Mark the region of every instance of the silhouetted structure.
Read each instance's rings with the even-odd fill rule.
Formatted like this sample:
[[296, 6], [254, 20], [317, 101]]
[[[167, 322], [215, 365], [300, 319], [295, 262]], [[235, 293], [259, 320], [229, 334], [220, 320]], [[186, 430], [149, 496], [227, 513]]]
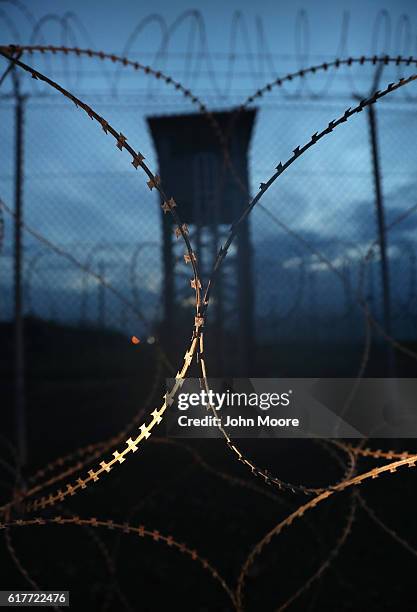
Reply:
[[[167, 197], [175, 196], [182, 221], [188, 225], [191, 240], [197, 254], [201, 276], [205, 283], [213, 266], [215, 258], [232, 222], [239, 217], [248, 200], [249, 185], [247, 156], [256, 110], [239, 112], [218, 112], [213, 115], [227, 140], [230, 159], [233, 165], [232, 173], [225, 160], [224, 150], [211, 122], [203, 114], [191, 114], [147, 118], [158, 156], [159, 171]], [[217, 373], [224, 372], [222, 365], [226, 360], [228, 350], [233, 347], [234, 359], [238, 348], [240, 362], [234, 374], [244, 375], [248, 370], [249, 359], [253, 346], [253, 324], [254, 300], [252, 280], [252, 261], [248, 219], [242, 224], [217, 278], [210, 308], [208, 324], [215, 330], [216, 354], [215, 364]], [[173, 331], [181, 326], [182, 312], [192, 301], [188, 280], [191, 271], [185, 267], [183, 256], [184, 248], [175, 238], [171, 217], [162, 213], [164, 284], [163, 292], [165, 337], [172, 338]]]

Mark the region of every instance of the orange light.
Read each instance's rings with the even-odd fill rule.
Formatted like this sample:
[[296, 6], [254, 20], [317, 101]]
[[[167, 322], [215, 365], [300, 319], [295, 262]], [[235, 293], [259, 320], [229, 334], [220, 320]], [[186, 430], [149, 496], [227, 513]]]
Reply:
[[140, 343], [140, 339], [135, 336], [132, 336], [131, 338], [131, 342], [136, 345]]

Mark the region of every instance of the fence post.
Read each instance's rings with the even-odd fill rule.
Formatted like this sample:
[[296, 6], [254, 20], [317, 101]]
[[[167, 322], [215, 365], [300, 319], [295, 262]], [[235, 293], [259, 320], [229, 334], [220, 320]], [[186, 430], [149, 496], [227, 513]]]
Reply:
[[[378, 137], [377, 117], [373, 104], [369, 104], [367, 112], [370, 134], [373, 177], [374, 181], [375, 201], [377, 221], [378, 243], [381, 261], [381, 267], [380, 265], [383, 306], [383, 322], [386, 333], [391, 336], [391, 304], [389, 274], [389, 264], [387, 254], [387, 240], [385, 228], [385, 214], [384, 207], [379, 154]], [[393, 378], [395, 369], [395, 362], [393, 350], [390, 343], [387, 348], [387, 375]], [[378, 84], [382, 70], [382, 63], [375, 75], [373, 90], [377, 89]]]
[[18, 77], [14, 78], [16, 104], [15, 109], [15, 183], [14, 202], [15, 206], [14, 235], [14, 313], [15, 317], [14, 328], [14, 384], [17, 449], [20, 469], [25, 465], [27, 457], [25, 388], [24, 322], [23, 309], [22, 274], [22, 224], [23, 218], [24, 144], [24, 111], [25, 97], [20, 93]]
[[387, 333], [390, 333], [391, 321], [391, 313], [389, 275], [389, 269], [387, 255], [387, 242], [385, 228], [385, 214], [384, 210], [380, 171], [379, 154], [377, 135], [377, 124], [375, 110], [371, 104], [368, 108], [368, 112], [371, 141], [372, 159], [377, 220], [379, 249], [381, 258], [381, 276], [383, 295], [383, 311], [384, 325]]
[[[105, 326], [106, 310], [106, 306], [105, 299], [106, 301], [105, 289], [102, 283], [98, 283], [98, 326], [100, 330], [103, 330]], [[99, 261], [99, 275], [103, 280], [105, 277], [105, 265], [103, 261]]]

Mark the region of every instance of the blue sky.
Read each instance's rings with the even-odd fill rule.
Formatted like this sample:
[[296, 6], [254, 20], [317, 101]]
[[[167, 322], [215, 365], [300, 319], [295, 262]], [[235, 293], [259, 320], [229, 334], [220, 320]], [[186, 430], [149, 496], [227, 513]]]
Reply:
[[[30, 9], [36, 19], [55, 11], [75, 13], [88, 31], [93, 48], [120, 53], [134, 27], [149, 15], [160, 15], [168, 28], [186, 10], [198, 9], [203, 17], [213, 70], [221, 90], [230, 86], [230, 96], [223, 100], [215, 91], [206, 57], [199, 70], [197, 20], [186, 17], [169, 40], [168, 54], [155, 65], [181, 80], [216, 108], [233, 105], [274, 76], [330, 58], [340, 51], [342, 23], [349, 11], [349, 29], [343, 54], [416, 53], [417, 5], [413, 2], [312, 2], [303, 4], [278, 2], [201, 2], [197, 5], [180, 2], [117, 2], [113, 0], [57, 3], [31, 1]], [[110, 145], [100, 130], [65, 101], [33, 96], [28, 104], [27, 125], [25, 205], [26, 221], [60, 244], [75, 245], [82, 259], [97, 242], [112, 242], [119, 246], [122, 263], [129, 260], [129, 253], [138, 240], [160, 240], [159, 212], [154, 198], [131, 168], [127, 159]], [[375, 235], [372, 176], [370, 169], [368, 127], [364, 115], [353, 119], [349, 129], [344, 126], [293, 167], [263, 200], [265, 206], [332, 258], [350, 242], [363, 249]], [[33, 58], [35, 64], [87, 100], [129, 138], [143, 152], [153, 169], [157, 162], [143, 118], [150, 114], [193, 111], [192, 106], [146, 77], [125, 71], [120, 81], [118, 99], [110, 96], [109, 80], [115, 76], [110, 63], [105, 78], [97, 62], [53, 60], [51, 64]], [[278, 160], [285, 160], [294, 148], [352, 104], [352, 82], [346, 70], [336, 74], [326, 97], [319, 103], [308, 102], [308, 93], [320, 91], [328, 83], [329, 75], [311, 77], [298, 102], [273, 92], [260, 103], [250, 156], [251, 190], [271, 175]], [[378, 106], [381, 126], [381, 156], [388, 216], [415, 203], [415, 138], [417, 122], [404, 94], [400, 93]], [[301, 251], [305, 258], [312, 257], [259, 211], [254, 212], [252, 222], [259, 284], [267, 307], [273, 297], [260, 269], [284, 272]], [[140, 33], [128, 55], [152, 65], [161, 41], [160, 17], [154, 17]], [[56, 291], [77, 291], [80, 276], [63, 267], [65, 274], [41, 271], [33, 276], [40, 296], [49, 276]], [[14, 21], [24, 42], [30, 41], [30, 25], [13, 4], [3, 2], [1, 7]], [[148, 275], [149, 261], [139, 266], [140, 284], [152, 293], [159, 287], [160, 263]], [[13, 186], [11, 160], [2, 156], [1, 195], [11, 202]], [[60, 44], [66, 37], [55, 20], [48, 20], [41, 32], [47, 43]], [[373, 73], [368, 68], [353, 69], [355, 91], [366, 95]], [[13, 138], [10, 102], [2, 101], [1, 112], [3, 138], [11, 143]], [[232, 25], [236, 9], [245, 16], [235, 31], [235, 73], [231, 81], [229, 70]], [[110, 280], [124, 288], [123, 265], [112, 266], [110, 254], [105, 262]], [[247, 51], [273, 54], [267, 62], [245, 57]], [[81, 29], [71, 21], [79, 47], [88, 46]], [[25, 84], [26, 91], [39, 94], [46, 89], [29, 80]], [[395, 68], [383, 72], [381, 85], [398, 77]], [[261, 17], [266, 46], [260, 46], [258, 17]], [[325, 290], [334, 293], [334, 282], [326, 273]], [[193, 51], [190, 65], [181, 55], [187, 48]], [[300, 85], [299, 81], [285, 90], [294, 95]], [[402, 230], [404, 240], [410, 239], [411, 225]], [[299, 11], [304, 9], [308, 18], [308, 31]], [[35, 248], [33, 240], [26, 238], [26, 247]], [[416, 86], [410, 85], [409, 95], [416, 96]], [[66, 34], [68, 44], [74, 44], [73, 34]], [[388, 20], [379, 12], [385, 9], [389, 12]], [[292, 279], [280, 277], [291, 288]], [[84, 77], [76, 79], [81, 65]], [[98, 267], [102, 253], [92, 263]], [[4, 42], [13, 42], [8, 33]], [[275, 249], [277, 262], [270, 255]]]

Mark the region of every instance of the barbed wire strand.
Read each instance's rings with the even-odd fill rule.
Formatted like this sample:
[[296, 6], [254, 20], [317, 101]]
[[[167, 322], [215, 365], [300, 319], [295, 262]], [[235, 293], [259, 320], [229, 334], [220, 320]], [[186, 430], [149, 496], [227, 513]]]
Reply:
[[343, 491], [352, 486], [360, 484], [370, 479], [375, 479], [382, 475], [389, 473], [396, 473], [399, 468], [404, 467], [416, 467], [417, 458], [417, 454], [408, 458], [389, 463], [383, 466], [373, 468], [367, 472], [355, 476], [351, 479], [343, 482], [327, 489], [299, 507], [285, 519], [273, 527], [253, 548], [241, 567], [236, 588], [236, 600], [239, 606], [242, 606], [243, 589], [246, 576], [256, 556], [260, 554], [265, 546], [269, 544], [274, 536], [279, 535], [284, 528], [289, 526], [297, 519], [301, 517], [309, 510], [313, 508], [336, 493]]
[[[330, 121], [327, 127], [319, 132], [315, 132], [307, 143], [294, 149], [292, 156], [284, 163], [280, 162], [276, 168], [276, 172], [265, 183], [261, 183], [259, 192], [244, 209], [241, 215], [231, 226], [228, 238], [220, 249], [214, 264], [212, 273], [204, 291], [202, 315], [204, 318], [208, 305], [211, 291], [219, 269], [226, 256], [228, 250], [236, 236], [239, 227], [248, 216], [262, 196], [282, 173], [288, 168], [302, 155], [336, 128], [344, 123], [353, 116], [383, 97], [405, 85], [417, 80], [417, 74], [394, 83], [390, 83], [384, 90], [374, 92], [369, 98], [362, 99], [355, 107], [346, 110], [338, 119]], [[251, 460], [246, 459], [220, 423], [219, 428], [223, 435], [229, 448], [235, 453], [236, 457], [246, 465], [256, 475], [260, 476], [268, 483], [272, 483], [280, 487], [287, 488], [295, 492], [301, 492], [309, 494], [318, 493], [317, 489], [296, 485], [290, 485], [273, 476], [267, 471], [261, 469]], [[202, 378], [206, 393], [209, 390], [205, 364], [202, 334], [200, 344], [200, 359]], [[209, 403], [209, 409], [215, 414], [215, 408]]]
[[357, 500], [359, 504], [366, 513], [377, 526], [383, 531], [387, 534], [398, 544], [403, 548], [416, 557], [417, 557], [417, 548], [413, 546], [406, 540], [402, 537], [398, 535], [396, 531], [386, 525], [376, 513], [374, 509], [366, 502], [363, 496], [359, 491], [355, 491], [355, 495]]
[[[102, 475], [109, 473], [114, 466], [123, 463], [127, 454], [137, 451], [139, 443], [150, 436], [152, 429], [162, 421], [162, 417], [182, 383], [190, 365], [196, 348], [199, 335], [199, 329], [204, 321], [200, 316], [200, 294], [201, 284], [198, 273], [197, 260], [188, 237], [188, 228], [181, 220], [176, 210], [177, 205], [173, 198], [168, 199], [162, 188], [160, 178], [152, 173], [144, 162], [144, 156], [136, 151], [127, 143], [127, 139], [123, 134], [118, 132], [102, 117], [78, 98], [44, 75], [11, 56], [0, 48], [0, 55], [11, 61], [31, 74], [33, 78], [41, 80], [65, 96], [79, 107], [92, 119], [99, 123], [106, 134], [110, 134], [115, 139], [118, 150], [125, 149], [133, 159], [132, 164], [135, 168], [141, 167], [149, 179], [148, 186], [151, 190], [155, 188], [160, 193], [163, 204], [164, 212], [169, 212], [175, 221], [177, 237], [182, 237], [186, 246], [188, 262], [192, 266], [193, 276], [191, 286], [195, 293], [196, 312], [190, 349], [185, 353], [183, 367], [178, 371], [171, 391], [165, 394], [162, 406], [151, 413], [152, 419], [148, 425], [143, 424], [140, 428], [140, 434], [134, 439], [130, 438], [126, 442], [126, 447], [121, 452], [115, 451], [112, 458], [108, 462], [102, 461], [96, 471], [90, 470], [87, 476], [83, 479], [79, 478], [74, 485], [68, 484], [66, 491], [59, 490], [55, 496], [50, 494], [48, 498], [43, 498], [30, 504], [28, 508], [33, 508], [49, 506], [64, 499], [68, 495], [73, 496], [79, 489], [85, 489], [90, 482], [97, 482]], [[4, 505], [0, 510], [4, 509]]]
[[342, 531], [335, 544], [324, 561], [320, 565], [314, 573], [288, 598], [277, 608], [277, 612], [282, 612], [290, 607], [296, 600], [307, 592], [315, 582], [322, 578], [325, 572], [328, 570], [339, 554], [351, 533], [356, 516], [356, 512], [357, 504], [355, 496], [351, 495], [351, 502], [349, 505], [346, 521]]
[[171, 536], [162, 535], [159, 530], [149, 530], [144, 525], [134, 526], [124, 523], [118, 523], [111, 520], [101, 520], [94, 517], [90, 518], [82, 518], [77, 515], [66, 518], [58, 515], [52, 518], [37, 517], [30, 519], [18, 519], [6, 522], [0, 522], [0, 530], [15, 527], [35, 526], [58, 525], [65, 525], [88, 526], [96, 528], [105, 528], [112, 531], [117, 530], [127, 534], [135, 534], [143, 538], [148, 538], [156, 542], [162, 543], [182, 553], [192, 560], [196, 562], [213, 577], [226, 593], [234, 605], [234, 595], [227, 583], [214, 566], [204, 558], [200, 556], [196, 550], [190, 548], [185, 544], [178, 541]]
[[[314, 134], [310, 141], [302, 147], [298, 147], [294, 150], [293, 155], [284, 165], [280, 163], [277, 167], [277, 173], [266, 183], [261, 183], [261, 192], [256, 196], [252, 200], [236, 223], [232, 227], [228, 238], [224, 246], [220, 250], [214, 266], [214, 271], [205, 291], [203, 309], [203, 317], [198, 317], [199, 322], [197, 328], [201, 326], [204, 321], [204, 312], [208, 304], [210, 290], [213, 285], [215, 276], [223, 260], [237, 230], [238, 225], [243, 221], [252, 209], [260, 197], [283, 171], [292, 164], [298, 156], [302, 154], [325, 135], [329, 133], [336, 127], [344, 122], [354, 114], [361, 111], [368, 105], [375, 102], [385, 95], [416, 79], [416, 74], [406, 79], [402, 79], [397, 83], [392, 83], [384, 90], [377, 92], [367, 99], [363, 100], [353, 109], [348, 109], [342, 117], [335, 121], [330, 122], [328, 127], [320, 133]], [[14, 60], [17, 64], [23, 67], [37, 78], [37, 71], [28, 67], [18, 60]], [[47, 77], [43, 77], [44, 82], [53, 83]], [[59, 91], [64, 92], [60, 86], [52, 84]], [[200, 358], [200, 363], [204, 368], [204, 360]], [[65, 93], [71, 99], [72, 94]], [[200, 341], [200, 347], [202, 347], [202, 335]], [[204, 380], [205, 375], [204, 370], [202, 370]], [[118, 137], [117, 132], [113, 136]], [[196, 338], [199, 333], [197, 329]]]

